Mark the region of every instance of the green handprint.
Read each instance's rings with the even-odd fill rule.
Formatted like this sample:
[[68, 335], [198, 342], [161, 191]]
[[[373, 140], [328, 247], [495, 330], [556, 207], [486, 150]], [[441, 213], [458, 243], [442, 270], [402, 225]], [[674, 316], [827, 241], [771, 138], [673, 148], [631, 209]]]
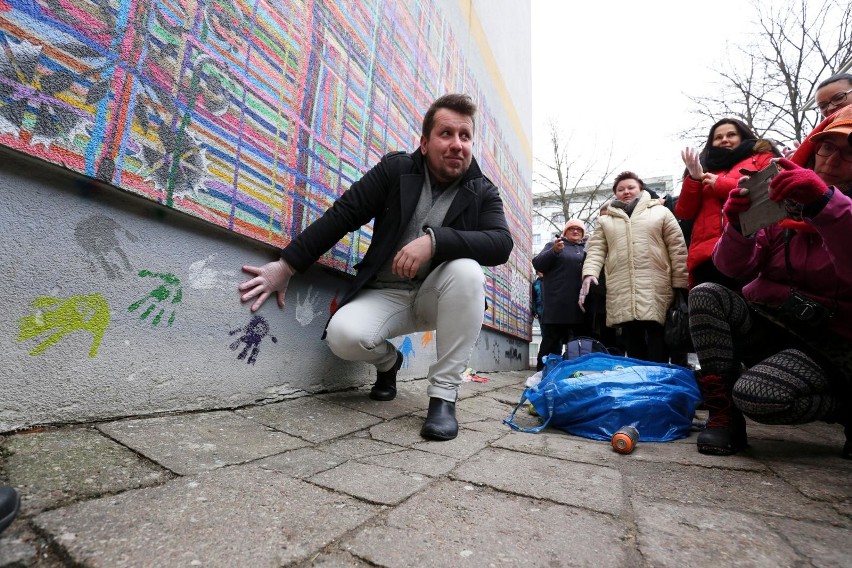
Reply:
[[58, 342], [63, 336], [74, 331], [85, 330], [93, 333], [93, 339], [89, 354], [90, 359], [95, 357], [105, 330], [109, 324], [110, 318], [109, 307], [105, 298], [99, 294], [76, 296], [66, 299], [41, 296], [32, 301], [31, 305], [35, 310], [35, 314], [24, 316], [18, 320], [20, 324], [17, 341], [26, 341], [52, 330], [57, 330], [28, 354], [37, 355]]
[[[135, 302], [128, 307], [128, 312], [133, 312], [140, 308], [146, 301], [151, 300], [150, 304], [140, 316], [140, 320], [145, 320], [157, 307], [159, 303], [164, 301], [171, 297], [170, 304], [177, 304], [181, 302], [182, 298], [182, 290], [179, 279], [173, 275], [168, 273], [153, 273], [147, 270], [142, 270], [137, 274], [141, 277], [158, 277], [164, 282], [146, 296]], [[166, 308], [163, 306], [151, 321], [152, 326], [158, 326]], [[173, 309], [166, 325], [171, 326], [174, 320], [176, 315]]]

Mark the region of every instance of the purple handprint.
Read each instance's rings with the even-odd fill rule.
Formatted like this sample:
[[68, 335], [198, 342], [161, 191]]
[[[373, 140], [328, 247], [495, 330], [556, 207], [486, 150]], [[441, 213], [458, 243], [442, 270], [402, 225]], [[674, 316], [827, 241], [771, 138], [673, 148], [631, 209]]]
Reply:
[[[269, 325], [265, 319], [258, 315], [254, 315], [247, 325], [230, 331], [228, 334], [232, 336], [240, 332], [244, 332], [237, 340], [230, 344], [230, 349], [236, 351], [243, 342], [245, 346], [238, 356], [238, 360], [245, 359], [248, 354], [247, 364], [254, 365], [258, 354], [261, 341], [268, 335], [270, 329]], [[274, 336], [270, 336], [273, 343], [277, 343], [277, 338]], [[249, 349], [251, 352], [249, 356]]]

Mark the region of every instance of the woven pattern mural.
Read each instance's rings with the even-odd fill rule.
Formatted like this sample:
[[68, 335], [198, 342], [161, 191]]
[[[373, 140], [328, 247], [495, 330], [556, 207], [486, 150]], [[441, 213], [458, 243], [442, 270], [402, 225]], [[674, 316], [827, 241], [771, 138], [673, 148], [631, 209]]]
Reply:
[[[528, 247], [530, 232], [528, 177], [509, 150], [496, 118], [482, 85], [490, 79], [474, 75], [442, 14], [427, 0], [395, 1], [221, 0], [0, 0], [0, 143], [111, 184], [215, 224], [280, 247], [320, 216], [345, 189], [388, 151], [416, 149], [422, 116], [431, 101], [447, 92], [467, 92], [480, 104], [474, 152], [485, 173], [499, 186], [517, 245], [509, 264], [488, 271], [490, 306], [486, 319], [489, 326], [527, 339], [529, 335]], [[348, 236], [320, 260], [325, 265], [348, 273], [369, 246], [371, 236], [369, 227]]]

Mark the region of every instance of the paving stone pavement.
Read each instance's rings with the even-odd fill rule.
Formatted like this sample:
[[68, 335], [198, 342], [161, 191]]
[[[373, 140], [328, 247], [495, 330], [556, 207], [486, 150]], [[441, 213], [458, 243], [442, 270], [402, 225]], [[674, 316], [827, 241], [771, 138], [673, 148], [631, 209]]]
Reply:
[[[730, 458], [705, 456], [695, 450], [695, 436], [669, 443], [640, 443], [631, 455], [615, 454], [607, 444], [548, 429], [536, 435], [513, 431], [502, 423], [518, 401], [530, 371], [485, 374], [486, 383], [464, 383], [458, 407], [460, 437], [448, 442], [428, 442], [418, 436], [428, 402], [425, 381], [404, 382], [396, 401], [378, 402], [368, 399], [368, 388], [311, 396], [259, 406], [34, 429], [0, 436], [0, 482], [15, 486], [24, 497], [20, 516], [0, 537], [0, 566], [85, 567], [201, 566], [442, 567], [564, 566], [625, 567], [689, 566], [852, 567], [852, 462], [838, 457], [845, 437], [840, 426], [817, 423], [793, 428], [749, 424], [750, 449]], [[525, 425], [537, 425], [539, 419], [520, 410], [516, 418]]]

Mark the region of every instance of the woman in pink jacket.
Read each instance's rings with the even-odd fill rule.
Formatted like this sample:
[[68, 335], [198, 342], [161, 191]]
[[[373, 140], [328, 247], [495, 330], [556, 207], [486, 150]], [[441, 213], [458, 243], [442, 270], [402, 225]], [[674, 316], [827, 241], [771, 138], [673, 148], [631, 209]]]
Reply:
[[773, 157], [781, 156], [768, 140], [760, 140], [741, 120], [726, 118], [715, 123], [710, 130], [706, 144], [699, 154], [694, 148], [685, 148], [681, 154], [686, 167], [681, 191], [674, 210], [677, 219], [694, 222], [687, 260], [690, 288], [703, 282], [716, 282], [735, 289], [739, 284], [718, 271], [712, 261], [712, 251], [723, 230], [725, 222], [722, 212], [722, 206], [742, 175], [741, 169], [756, 171], [765, 168]]
[[747, 441], [743, 415], [765, 424], [799, 424], [819, 420], [844, 424], [846, 436], [843, 457], [852, 459], [852, 247], [849, 243], [852, 222], [852, 105], [826, 118], [789, 159], [778, 160], [781, 170], [769, 184], [769, 198], [785, 204], [788, 217], [746, 238], [739, 229], [739, 215], [751, 207], [747, 190], [733, 189], [723, 209], [729, 222], [714, 250], [713, 261], [723, 274], [746, 282], [741, 295], [716, 283], [702, 283], [690, 292], [690, 330], [701, 368], [699, 383], [710, 415], [706, 430], [697, 437], [698, 452], [727, 456], [745, 447]]

